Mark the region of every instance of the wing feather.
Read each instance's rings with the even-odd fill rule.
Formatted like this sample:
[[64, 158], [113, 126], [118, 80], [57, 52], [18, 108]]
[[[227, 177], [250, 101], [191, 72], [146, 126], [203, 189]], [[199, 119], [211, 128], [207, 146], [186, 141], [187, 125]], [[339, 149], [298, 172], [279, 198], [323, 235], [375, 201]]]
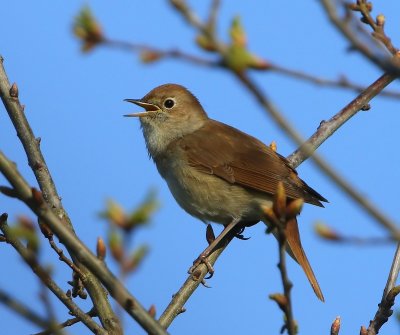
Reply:
[[203, 127], [180, 140], [182, 149], [186, 151], [190, 165], [204, 173], [216, 175], [230, 183], [240, 185], [251, 189], [270, 194], [275, 194], [279, 181], [283, 183], [288, 198], [302, 198], [307, 202], [322, 207], [321, 201], [327, 201], [298, 177], [296, 171], [290, 167], [286, 159], [258, 140], [232, 127], [210, 119]]

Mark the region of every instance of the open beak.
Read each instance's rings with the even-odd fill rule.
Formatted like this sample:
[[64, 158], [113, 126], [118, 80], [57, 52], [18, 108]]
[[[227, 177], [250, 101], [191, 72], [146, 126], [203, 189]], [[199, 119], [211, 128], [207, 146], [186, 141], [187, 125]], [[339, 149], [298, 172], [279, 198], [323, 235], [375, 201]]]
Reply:
[[124, 115], [126, 117], [143, 117], [152, 115], [154, 112], [159, 110], [159, 107], [156, 105], [141, 101], [141, 99], [125, 99], [123, 100], [135, 104], [145, 109], [146, 111], [144, 112], [128, 114]]

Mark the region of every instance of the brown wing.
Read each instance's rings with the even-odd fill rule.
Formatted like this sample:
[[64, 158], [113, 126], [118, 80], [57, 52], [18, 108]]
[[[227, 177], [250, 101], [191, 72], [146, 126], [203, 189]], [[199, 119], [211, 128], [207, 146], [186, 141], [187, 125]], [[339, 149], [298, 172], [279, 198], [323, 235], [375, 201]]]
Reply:
[[298, 177], [296, 171], [289, 166], [287, 160], [258, 140], [232, 127], [210, 119], [205, 126], [180, 140], [182, 148], [188, 153], [189, 164], [204, 173], [213, 174], [233, 184], [238, 184], [259, 191], [274, 194], [280, 181], [282, 181], [288, 198], [303, 198], [306, 202], [323, 207], [320, 201], [327, 201]]

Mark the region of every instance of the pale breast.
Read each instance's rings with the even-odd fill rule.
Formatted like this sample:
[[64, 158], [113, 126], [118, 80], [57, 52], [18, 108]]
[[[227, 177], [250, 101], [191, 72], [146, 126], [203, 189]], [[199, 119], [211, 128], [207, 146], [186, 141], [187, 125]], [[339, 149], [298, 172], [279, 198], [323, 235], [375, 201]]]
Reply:
[[172, 194], [180, 206], [187, 212], [203, 221], [209, 221], [226, 224], [232, 221], [233, 218], [240, 218], [244, 221], [259, 221], [261, 217], [260, 205], [271, 206], [271, 201], [269, 196], [249, 191], [242, 187], [231, 184], [216, 176], [200, 172], [186, 163], [182, 160], [175, 157], [164, 157], [155, 160], [159, 172], [166, 181]]

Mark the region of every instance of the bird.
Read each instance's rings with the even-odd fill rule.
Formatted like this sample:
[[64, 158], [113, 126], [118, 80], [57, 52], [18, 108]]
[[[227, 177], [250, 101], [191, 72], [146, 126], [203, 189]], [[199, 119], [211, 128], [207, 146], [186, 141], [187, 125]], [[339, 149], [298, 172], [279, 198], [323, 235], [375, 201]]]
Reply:
[[[248, 134], [228, 125], [210, 118], [197, 98], [186, 88], [177, 84], [164, 84], [153, 89], [141, 99], [124, 99], [145, 109], [141, 112], [128, 114], [124, 116], [139, 118], [147, 149], [149, 154], [178, 204], [188, 213], [206, 223], [219, 223], [231, 228], [238, 225], [247, 226], [261, 221], [270, 226], [265, 214], [265, 208], [271, 208], [278, 185], [282, 184], [289, 202], [301, 198], [307, 203], [322, 207], [326, 199], [302, 180], [284, 157], [259, 140]], [[300, 264], [316, 295], [323, 302], [324, 296], [302, 246], [300, 238], [297, 219], [288, 221], [285, 229], [288, 253]]]

